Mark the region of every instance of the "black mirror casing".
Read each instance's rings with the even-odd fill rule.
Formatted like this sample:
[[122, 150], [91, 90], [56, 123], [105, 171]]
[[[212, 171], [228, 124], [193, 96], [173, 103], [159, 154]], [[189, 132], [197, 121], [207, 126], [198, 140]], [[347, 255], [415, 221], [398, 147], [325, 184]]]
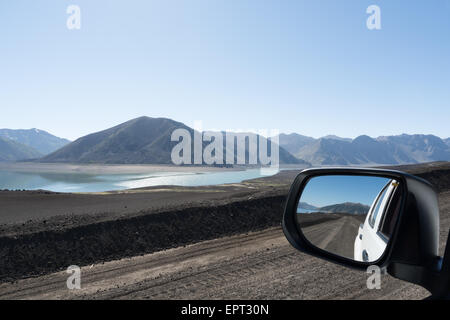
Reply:
[[[441, 295], [448, 289], [448, 281], [442, 285], [444, 268], [448, 268], [448, 263], [438, 256], [439, 244], [439, 211], [437, 193], [429, 182], [420, 178], [403, 172], [390, 170], [358, 168], [322, 168], [318, 169], [306, 169], [297, 176], [292, 185], [286, 203], [282, 224], [285, 235], [292, 246], [305, 253], [345, 266], [359, 270], [366, 271], [369, 265], [376, 265], [382, 268], [386, 267], [389, 274], [400, 279], [421, 285], [436, 295]], [[384, 253], [377, 261], [369, 263], [356, 261], [330, 253], [311, 244], [305, 237], [296, 224], [297, 203], [306, 184], [311, 178], [325, 175], [346, 175], [375, 176], [395, 179], [400, 183], [402, 195], [401, 199], [400, 210], [391, 239], [388, 244]]]

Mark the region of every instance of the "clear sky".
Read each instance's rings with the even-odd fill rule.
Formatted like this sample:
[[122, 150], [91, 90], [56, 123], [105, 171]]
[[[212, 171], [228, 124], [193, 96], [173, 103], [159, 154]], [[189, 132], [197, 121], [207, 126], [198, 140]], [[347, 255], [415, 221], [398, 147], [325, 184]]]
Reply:
[[319, 207], [349, 202], [356, 203], [360, 203], [371, 206], [377, 196], [390, 179], [379, 177], [357, 176], [319, 176], [311, 179], [306, 186], [301, 196], [300, 201]]
[[[0, 1], [0, 128], [40, 128], [59, 136], [71, 139], [107, 128], [138, 116], [167, 117], [192, 126], [196, 120], [201, 120], [205, 129], [278, 129], [282, 132], [295, 132], [316, 137], [333, 134], [352, 138], [362, 134], [373, 136], [407, 133], [427, 133], [446, 138], [450, 136], [450, 0], [415, 1], [345, 0], [160, 0], [156, 1], [70, 0]], [[367, 7], [374, 4], [381, 8], [381, 30], [367, 30]], [[73, 4], [81, 8], [81, 30], [67, 30], [67, 7]]]

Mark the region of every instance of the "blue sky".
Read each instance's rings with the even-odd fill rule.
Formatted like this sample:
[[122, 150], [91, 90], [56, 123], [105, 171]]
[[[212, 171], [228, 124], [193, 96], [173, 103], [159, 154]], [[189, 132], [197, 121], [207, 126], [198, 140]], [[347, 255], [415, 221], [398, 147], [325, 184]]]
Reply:
[[[201, 120], [205, 129], [278, 129], [283, 132], [295, 132], [316, 137], [332, 134], [349, 137], [365, 134], [373, 136], [407, 133], [427, 133], [449, 138], [450, 100], [450, 0], [417, 1], [289, 0], [204, 0], [116, 1], [110, 0], [30, 1], [0, 1], [0, 127], [15, 128], [40, 128], [59, 136], [71, 139], [112, 126], [138, 116], [168, 117], [192, 126], [195, 120]], [[366, 27], [366, 8], [373, 3], [381, 7], [382, 30], [369, 31]], [[81, 30], [68, 30], [66, 8], [73, 3], [81, 8]]]
[[388, 182], [390, 179], [379, 177], [355, 176], [319, 176], [311, 179], [306, 186], [301, 196], [300, 201], [319, 207], [348, 202], [360, 203], [371, 206], [373, 202], [379, 193]]

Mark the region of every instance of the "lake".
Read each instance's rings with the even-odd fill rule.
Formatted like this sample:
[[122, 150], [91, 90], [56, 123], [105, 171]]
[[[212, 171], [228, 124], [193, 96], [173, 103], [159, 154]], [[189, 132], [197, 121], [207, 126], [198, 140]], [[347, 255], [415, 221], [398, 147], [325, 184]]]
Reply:
[[262, 171], [259, 169], [248, 169], [241, 171], [231, 171], [195, 172], [153, 172], [137, 174], [96, 174], [76, 173], [72, 172], [68, 173], [49, 173], [19, 172], [0, 170], [0, 189], [6, 189], [15, 190], [19, 189], [34, 190], [40, 189], [58, 192], [99, 192], [164, 185], [195, 186], [202, 186], [223, 184], [230, 183], [238, 183], [244, 180], [258, 178], [276, 173], [272, 171], [271, 173]]

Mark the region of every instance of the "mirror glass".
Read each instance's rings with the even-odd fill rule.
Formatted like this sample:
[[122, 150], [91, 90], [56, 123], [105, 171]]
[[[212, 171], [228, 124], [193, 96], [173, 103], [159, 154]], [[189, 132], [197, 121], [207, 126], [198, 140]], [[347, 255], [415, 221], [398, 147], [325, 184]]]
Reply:
[[370, 176], [340, 175], [325, 175], [311, 178], [303, 190], [298, 203], [296, 218], [298, 226], [308, 241], [315, 246], [340, 256], [363, 262], [375, 262], [383, 255], [393, 231], [400, 209], [400, 202], [401, 192], [397, 181], [389, 178]]

